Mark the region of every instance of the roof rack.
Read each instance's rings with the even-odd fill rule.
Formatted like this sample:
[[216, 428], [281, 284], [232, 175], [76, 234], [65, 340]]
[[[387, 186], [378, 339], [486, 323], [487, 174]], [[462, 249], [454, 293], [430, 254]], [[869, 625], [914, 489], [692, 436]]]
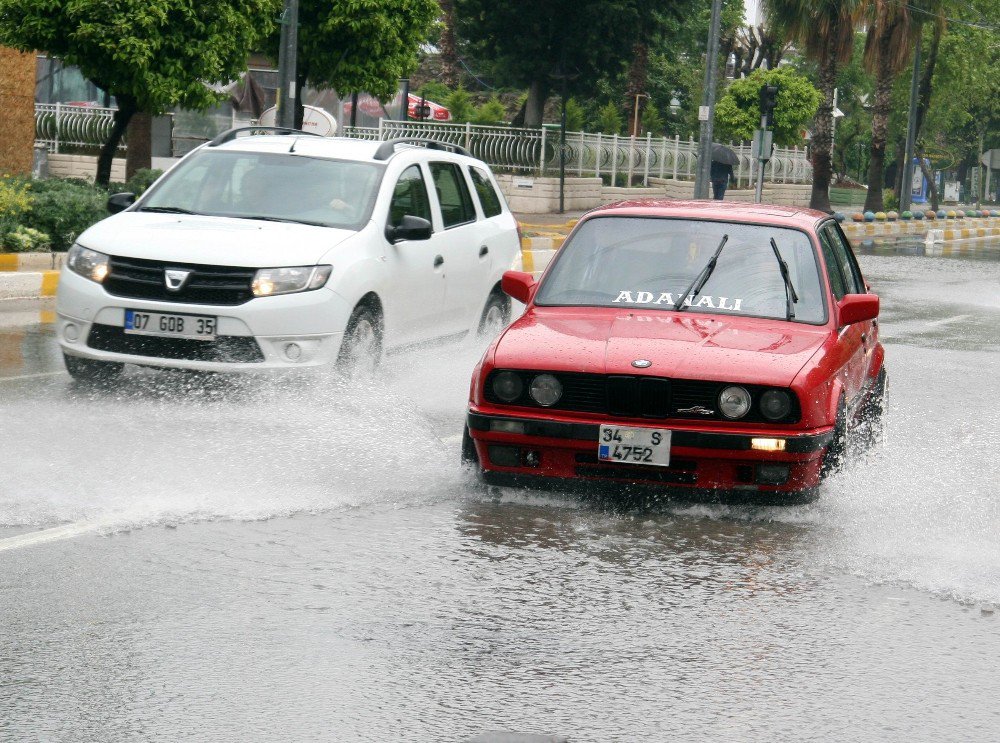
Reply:
[[379, 160], [387, 160], [394, 154], [396, 145], [403, 144], [422, 145], [428, 149], [443, 150], [466, 156], [472, 157], [471, 153], [462, 146], [455, 144], [427, 138], [413, 137], [399, 137], [385, 141], [379, 146], [374, 155], [374, 159]]
[[314, 132], [309, 132], [287, 127], [276, 127], [270, 126], [250, 125], [252, 126], [235, 127], [219, 134], [208, 143], [208, 147], [215, 147], [232, 140], [236, 138], [238, 133], [246, 131], [266, 131], [273, 132], [277, 134], [287, 135], [296, 134], [294, 135], [322, 136]]

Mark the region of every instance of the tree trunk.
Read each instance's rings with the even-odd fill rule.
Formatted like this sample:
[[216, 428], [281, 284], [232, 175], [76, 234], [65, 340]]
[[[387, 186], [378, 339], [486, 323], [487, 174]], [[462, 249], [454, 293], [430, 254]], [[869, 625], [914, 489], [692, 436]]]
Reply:
[[151, 168], [151, 136], [152, 118], [150, 114], [138, 110], [132, 117], [128, 125], [127, 134], [128, 147], [126, 151], [126, 180], [131, 179], [138, 170]]
[[932, 173], [925, 162], [923, 146], [917, 146], [916, 152], [922, 175], [928, 181], [928, 185], [931, 207], [932, 210], [937, 211], [939, 207], [939, 202], [936, 184]]
[[627, 108], [630, 117], [628, 124], [630, 135], [638, 137], [641, 126], [641, 116], [645, 91], [648, 74], [648, 45], [643, 41], [637, 41], [633, 49], [633, 61], [630, 67], [627, 87], [629, 98]]
[[543, 120], [544, 108], [548, 95], [548, 85], [544, 82], [540, 80], [535, 80], [530, 84], [527, 100], [525, 106], [524, 126], [529, 127], [541, 127]]
[[441, 79], [448, 86], [454, 88], [458, 86], [460, 81], [454, 29], [455, 25], [454, 5], [453, 0], [439, 0], [439, 4], [442, 14], [443, 26], [439, 40], [439, 56], [442, 67]]
[[112, 163], [119, 144], [128, 126], [129, 122], [136, 111], [136, 101], [129, 96], [117, 94], [118, 108], [114, 115], [111, 131], [99, 154], [95, 181], [96, 185], [106, 187], [110, 181]]
[[830, 212], [829, 188], [832, 176], [832, 148], [833, 104], [837, 67], [837, 62], [831, 50], [820, 59], [819, 72], [819, 87], [823, 97], [814, 120], [813, 134], [811, 142], [812, 152], [813, 178], [810, 202], [810, 208]]
[[304, 65], [300, 65], [296, 72], [296, 95], [294, 107], [294, 128], [301, 130], [303, 128], [304, 108], [303, 94], [307, 80], [307, 71]]
[[[876, 212], [884, 211], [883, 192], [884, 185], [885, 155], [894, 75], [884, 62], [879, 64], [876, 81], [872, 121], [872, 137], [870, 151], [870, 160], [867, 179], [868, 190], [864, 206], [864, 210]], [[888, 34], [883, 34], [880, 44], [880, 57], [884, 60], [887, 52]]]
[[894, 189], [894, 193], [898, 203], [901, 198], [901, 193], [903, 185], [903, 181], [905, 152], [905, 141], [898, 141], [896, 148], [896, 167]]
[[918, 88], [918, 102], [916, 116], [915, 141], [920, 139], [920, 134], [923, 122], [931, 101], [933, 77], [943, 30], [940, 24], [935, 24], [929, 51], [925, 60]]

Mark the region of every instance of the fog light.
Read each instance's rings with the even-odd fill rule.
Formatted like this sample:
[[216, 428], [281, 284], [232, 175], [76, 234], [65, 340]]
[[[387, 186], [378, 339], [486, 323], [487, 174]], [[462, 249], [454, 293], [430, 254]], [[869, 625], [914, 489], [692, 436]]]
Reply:
[[498, 432], [516, 434], [524, 434], [524, 423], [520, 421], [510, 420], [499, 420], [495, 419], [490, 421], [490, 428], [491, 432]]
[[518, 447], [491, 445], [488, 448], [489, 459], [492, 463], [499, 466], [510, 467], [516, 467], [520, 466], [520, 450]]
[[536, 450], [527, 450], [524, 455], [524, 464], [529, 467], [538, 467], [540, 464], [540, 452]]
[[70, 342], [75, 342], [79, 337], [79, 329], [75, 324], [69, 323], [63, 328], [63, 334], [65, 339]]
[[285, 355], [288, 360], [294, 362], [298, 361], [301, 357], [302, 351], [301, 347], [296, 343], [289, 343], [285, 345], [284, 352]]
[[787, 482], [790, 472], [790, 468], [786, 465], [761, 464], [757, 466], [757, 480], [758, 484], [777, 485], [781, 485]]
[[777, 452], [784, 451], [786, 447], [786, 440], [778, 438], [751, 438], [751, 448], [755, 450], [762, 451]]

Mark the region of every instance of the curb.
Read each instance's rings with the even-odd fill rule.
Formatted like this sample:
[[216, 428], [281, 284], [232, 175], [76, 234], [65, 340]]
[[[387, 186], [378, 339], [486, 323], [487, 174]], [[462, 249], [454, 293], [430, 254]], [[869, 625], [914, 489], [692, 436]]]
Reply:
[[36, 271], [57, 270], [61, 267], [65, 257], [65, 253], [1, 253], [0, 258], [0, 272]]
[[56, 271], [28, 272], [24, 271], [0, 273], [0, 300], [6, 299], [50, 297], [55, 296], [58, 285], [60, 272]]

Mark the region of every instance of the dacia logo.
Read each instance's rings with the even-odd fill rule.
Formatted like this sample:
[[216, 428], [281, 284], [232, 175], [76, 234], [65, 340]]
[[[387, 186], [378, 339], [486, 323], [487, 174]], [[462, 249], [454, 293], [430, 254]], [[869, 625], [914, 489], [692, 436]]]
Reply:
[[174, 292], [178, 292], [183, 288], [192, 272], [189, 270], [167, 269], [164, 272], [164, 279], [167, 290]]

